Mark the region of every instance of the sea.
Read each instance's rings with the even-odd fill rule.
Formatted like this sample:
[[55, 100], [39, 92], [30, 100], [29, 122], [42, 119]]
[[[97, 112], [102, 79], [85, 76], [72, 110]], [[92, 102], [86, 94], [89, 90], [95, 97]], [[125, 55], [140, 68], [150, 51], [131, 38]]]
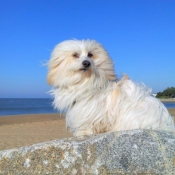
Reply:
[[[40, 114], [55, 113], [59, 113], [59, 111], [58, 110], [54, 110], [52, 103], [53, 99], [47, 98], [0, 98], [0, 116], [14, 115], [27, 114]], [[175, 102], [163, 102], [164, 106], [168, 108], [175, 108]]]
[[0, 116], [12, 115], [29, 114], [42, 114], [53, 113], [57, 113], [60, 111], [54, 110], [52, 103], [53, 100], [49, 98], [0, 98]]

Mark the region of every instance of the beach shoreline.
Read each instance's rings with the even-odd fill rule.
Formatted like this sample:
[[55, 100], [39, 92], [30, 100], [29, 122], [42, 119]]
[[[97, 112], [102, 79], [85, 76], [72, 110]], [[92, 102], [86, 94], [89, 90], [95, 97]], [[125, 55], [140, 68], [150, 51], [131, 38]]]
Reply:
[[161, 99], [157, 98], [162, 102], [175, 102], [175, 99]]
[[[3, 150], [16, 148], [24, 146], [27, 146], [38, 143], [52, 140], [56, 140], [64, 138], [72, 137], [73, 135], [66, 129], [66, 125], [65, 116], [62, 114], [27, 114], [29, 115], [1, 116], [0, 117], [0, 139], [1, 137], [0, 146], [0, 151]], [[175, 122], [175, 108], [169, 108], [168, 110], [173, 117], [173, 118]]]

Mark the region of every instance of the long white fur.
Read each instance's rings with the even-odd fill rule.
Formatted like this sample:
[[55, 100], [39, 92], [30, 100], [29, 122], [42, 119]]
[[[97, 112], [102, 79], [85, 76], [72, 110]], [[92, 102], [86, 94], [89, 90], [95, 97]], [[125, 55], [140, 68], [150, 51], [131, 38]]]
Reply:
[[[92, 40], [84, 40], [80, 41], [76, 40], [68, 40], [57, 45], [53, 51], [51, 58], [48, 64], [49, 68], [48, 79], [49, 83], [53, 86], [52, 94], [54, 97], [54, 106], [58, 109], [66, 112], [66, 125], [75, 136], [114, 131], [138, 129], [158, 129], [171, 131], [175, 131], [173, 119], [164, 106], [159, 100], [151, 96], [151, 89], [147, 88], [144, 84], [139, 84], [135, 83], [125, 76], [121, 80], [117, 80], [114, 70], [112, 61], [102, 45]], [[82, 62], [87, 59], [91, 64], [90, 68], [85, 71], [79, 70], [83, 67]], [[88, 52], [93, 53], [93, 59], [87, 56]], [[80, 56], [76, 59], [72, 56], [76, 52]]]

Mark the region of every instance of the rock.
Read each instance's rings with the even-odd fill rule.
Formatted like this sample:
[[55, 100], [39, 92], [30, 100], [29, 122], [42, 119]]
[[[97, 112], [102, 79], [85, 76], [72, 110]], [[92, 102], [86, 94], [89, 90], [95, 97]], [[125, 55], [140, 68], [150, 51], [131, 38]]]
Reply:
[[96, 135], [69, 138], [69, 139], [56, 140], [33, 145], [28, 147], [23, 147], [18, 149], [6, 150], [0, 152], [0, 174], [42, 174], [65, 174], [69, 175], [80, 174], [115, 174], [120, 175], [127, 174], [131, 175], [151, 174], [170, 175], [175, 174], [175, 133], [170, 132], [147, 130], [133, 130], [129, 131], [126, 131], [107, 133]]

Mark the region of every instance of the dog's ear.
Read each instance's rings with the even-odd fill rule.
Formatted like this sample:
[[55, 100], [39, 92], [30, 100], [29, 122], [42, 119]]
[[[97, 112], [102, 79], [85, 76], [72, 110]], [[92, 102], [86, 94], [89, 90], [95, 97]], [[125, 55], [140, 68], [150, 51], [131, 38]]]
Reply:
[[47, 81], [49, 85], [53, 85], [54, 83], [54, 77], [56, 73], [56, 68], [58, 67], [54, 67], [50, 68], [50, 69], [47, 76]]
[[47, 76], [47, 81], [49, 85], [52, 85], [53, 83], [53, 71], [50, 70]]
[[107, 78], [109, 81], [113, 81], [117, 79], [117, 78], [115, 74], [111, 74], [107, 76]]
[[115, 73], [113, 69], [109, 69], [105, 72], [107, 80], [110, 81], [115, 81], [117, 79], [117, 75], [116, 77]]

